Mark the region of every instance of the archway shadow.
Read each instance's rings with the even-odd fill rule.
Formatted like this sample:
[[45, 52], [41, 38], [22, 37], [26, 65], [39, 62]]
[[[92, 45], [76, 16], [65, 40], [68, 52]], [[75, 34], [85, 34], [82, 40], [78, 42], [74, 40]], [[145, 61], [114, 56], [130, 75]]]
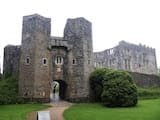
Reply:
[[66, 96], [66, 91], [67, 83], [66, 85], [65, 81], [61, 80], [53, 80], [51, 88], [51, 91], [50, 96], [51, 102], [57, 102], [61, 100], [65, 100]]

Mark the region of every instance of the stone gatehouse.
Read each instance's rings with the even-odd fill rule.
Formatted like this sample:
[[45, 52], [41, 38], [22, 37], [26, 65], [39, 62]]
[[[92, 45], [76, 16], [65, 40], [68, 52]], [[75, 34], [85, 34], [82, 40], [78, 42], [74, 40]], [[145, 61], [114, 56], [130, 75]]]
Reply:
[[20, 46], [7, 45], [4, 49], [4, 55], [3, 72], [4, 76], [10, 74], [16, 74], [19, 78], [19, 94], [28, 100], [43, 102], [50, 102], [50, 95], [53, 81], [57, 81], [60, 87], [59, 92], [61, 98], [70, 101], [77, 102], [84, 101], [88, 101], [90, 96], [89, 83], [89, 75], [93, 71], [95, 63], [95, 67], [107, 67], [115, 69], [121, 69], [136, 72], [151, 74], [155, 74], [157, 70], [156, 60], [155, 49], [139, 46], [122, 41], [119, 45], [112, 49], [109, 49], [101, 52], [97, 52], [93, 54], [92, 37], [92, 27], [91, 22], [83, 18], [68, 19], [65, 26], [64, 31], [63, 37], [59, 37], [51, 36], [51, 19], [36, 14], [32, 15], [26, 16], [23, 17], [22, 36], [22, 41]]
[[9, 46], [5, 47], [4, 52], [4, 74], [10, 73], [14, 73], [18, 74], [19, 78], [19, 91], [20, 95], [27, 99], [44, 102], [48, 102], [50, 99], [51, 86], [53, 81], [57, 81], [60, 86], [60, 97], [63, 99], [76, 102], [83, 101], [87, 101], [89, 98], [89, 82], [88, 78], [90, 73], [93, 69], [93, 56], [92, 35], [91, 22], [83, 18], [68, 19], [64, 29], [64, 37], [56, 37], [50, 35], [51, 29], [51, 18], [46, 18], [37, 14], [33, 14], [35, 15], [23, 16], [22, 39], [21, 46]]

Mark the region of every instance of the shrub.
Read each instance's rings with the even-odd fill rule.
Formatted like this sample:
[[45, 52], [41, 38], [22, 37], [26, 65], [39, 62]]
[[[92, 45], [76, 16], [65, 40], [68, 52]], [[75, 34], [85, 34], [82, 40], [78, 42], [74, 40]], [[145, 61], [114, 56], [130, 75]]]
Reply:
[[103, 90], [103, 85], [102, 81], [104, 80], [104, 76], [108, 70], [109, 73], [110, 69], [104, 68], [96, 68], [95, 71], [94, 71], [90, 74], [90, 78], [88, 79], [90, 79], [91, 93], [92, 97], [91, 95], [93, 101], [100, 102], [101, 100], [101, 94]]
[[103, 83], [104, 86], [103, 87], [102, 97], [102, 101], [105, 106], [114, 107], [122, 107], [135, 106], [137, 103], [138, 98], [137, 97], [137, 90], [136, 86], [133, 82], [132, 78], [127, 72], [123, 71], [113, 71], [113, 70], [106, 74], [105, 75]]
[[8, 104], [19, 103], [23, 103], [23, 99], [19, 96], [18, 95], [18, 81], [16, 77], [15, 76], [11, 76], [9, 77], [8, 77], [0, 81], [0, 104]]

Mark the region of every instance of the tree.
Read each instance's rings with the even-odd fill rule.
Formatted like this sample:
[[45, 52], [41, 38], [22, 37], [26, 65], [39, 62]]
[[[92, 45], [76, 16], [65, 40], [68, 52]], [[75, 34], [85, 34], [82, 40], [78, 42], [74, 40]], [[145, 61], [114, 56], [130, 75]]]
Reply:
[[90, 79], [91, 93], [92, 101], [99, 102], [101, 102], [101, 96], [103, 89], [103, 82], [101, 81], [104, 81], [104, 77], [106, 73], [110, 71], [110, 69], [104, 68], [96, 68], [95, 71], [94, 71], [90, 74], [90, 78], [88, 79]]
[[124, 107], [135, 106], [137, 104], [138, 98], [136, 85], [133, 82], [133, 81], [132, 77], [128, 73], [124, 71], [113, 70], [105, 74], [103, 84], [103, 91], [101, 96], [102, 100], [102, 102], [105, 106], [114, 107]]

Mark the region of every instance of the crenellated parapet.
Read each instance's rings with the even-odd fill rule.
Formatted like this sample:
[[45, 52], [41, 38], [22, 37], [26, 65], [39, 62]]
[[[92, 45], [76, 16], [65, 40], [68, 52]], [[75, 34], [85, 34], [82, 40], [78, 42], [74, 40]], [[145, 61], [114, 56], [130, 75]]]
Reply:
[[152, 54], [153, 53], [154, 55], [155, 51], [155, 48], [150, 47], [145, 45], [140, 44], [138, 45], [131, 43], [127, 42], [123, 40], [124, 41], [120, 41], [118, 46], [122, 46], [126, 48], [127, 49], [131, 49], [135, 51], [140, 51], [147, 52]]

